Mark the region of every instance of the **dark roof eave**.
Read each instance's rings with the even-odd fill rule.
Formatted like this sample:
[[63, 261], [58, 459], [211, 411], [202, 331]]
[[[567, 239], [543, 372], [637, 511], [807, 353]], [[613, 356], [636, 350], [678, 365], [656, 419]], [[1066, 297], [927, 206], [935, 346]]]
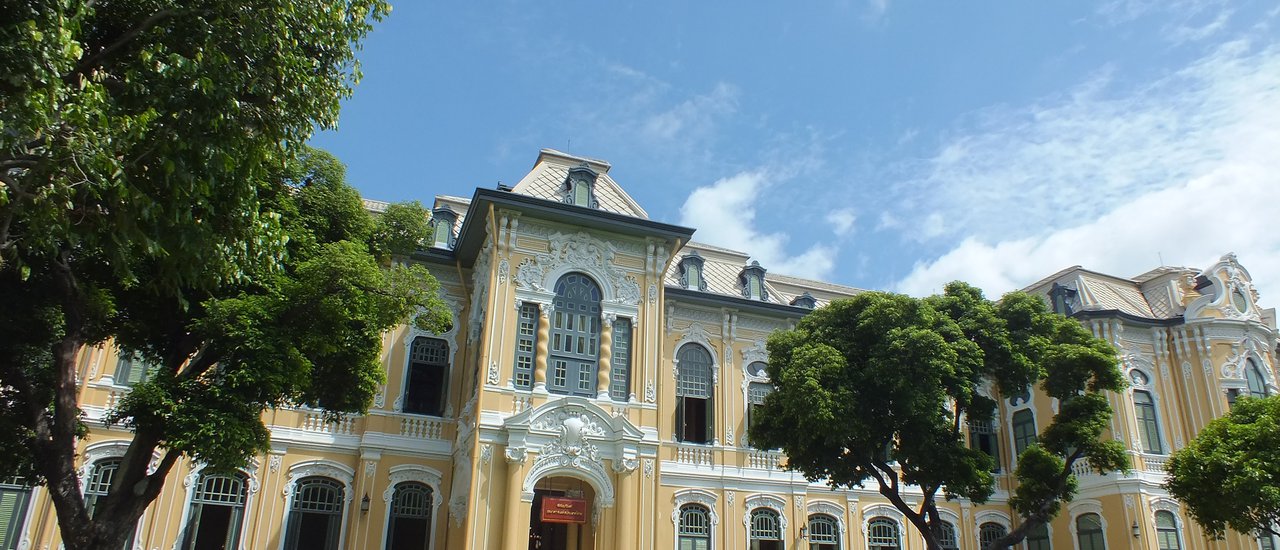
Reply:
[[775, 315], [781, 314], [791, 317], [802, 317], [812, 311], [811, 309], [786, 304], [753, 300], [747, 298], [686, 289], [681, 287], [665, 286], [666, 294], [668, 298], [688, 303], [718, 307], [729, 307], [735, 310]]
[[1108, 309], [1104, 310], [1084, 310], [1071, 313], [1070, 318], [1086, 320], [1105, 318], [1113, 318], [1117, 317], [1123, 320], [1142, 326], [1158, 326], [1165, 327], [1182, 325], [1185, 321], [1182, 316], [1164, 319], [1148, 318], [1128, 313], [1115, 309]]
[[664, 238], [674, 245], [686, 243], [694, 233], [694, 229], [601, 210], [578, 206], [505, 191], [477, 188], [473, 196], [459, 233], [454, 251], [457, 257], [467, 265], [472, 263], [484, 240], [485, 229], [477, 226], [484, 223], [484, 214], [489, 206], [510, 208], [527, 213], [535, 213], [541, 218], [583, 227], [599, 229], [632, 235]]

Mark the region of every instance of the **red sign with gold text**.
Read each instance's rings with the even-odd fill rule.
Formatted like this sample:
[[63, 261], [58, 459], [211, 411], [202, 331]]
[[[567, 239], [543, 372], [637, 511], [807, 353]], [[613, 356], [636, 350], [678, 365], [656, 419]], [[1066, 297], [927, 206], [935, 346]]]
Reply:
[[553, 523], [585, 523], [587, 519], [587, 504], [585, 500], [579, 499], [547, 496], [542, 498], [541, 521]]

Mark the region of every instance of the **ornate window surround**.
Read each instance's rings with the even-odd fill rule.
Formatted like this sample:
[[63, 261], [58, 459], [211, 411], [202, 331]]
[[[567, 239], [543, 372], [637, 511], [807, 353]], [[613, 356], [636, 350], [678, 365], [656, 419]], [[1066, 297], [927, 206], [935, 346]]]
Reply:
[[705, 348], [711, 356], [712, 362], [712, 384], [718, 385], [721, 361], [719, 348], [712, 343], [710, 334], [696, 321], [686, 331], [680, 340], [676, 342], [673, 348], [672, 368], [673, 380], [679, 379], [679, 350], [688, 344], [698, 344]]
[[459, 348], [457, 339], [460, 323], [460, 309], [457, 303], [446, 299], [446, 303], [450, 306], [452, 322], [449, 330], [443, 333], [437, 333], [421, 329], [411, 322], [407, 324], [408, 330], [404, 337], [404, 360], [401, 367], [399, 392], [393, 403], [393, 411], [402, 414], [412, 414], [416, 416], [428, 416], [403, 412], [404, 396], [407, 387], [409, 372], [409, 366], [412, 359], [412, 346], [417, 337], [424, 337], [444, 340], [449, 345], [448, 358], [448, 372], [446, 378], [446, 386], [443, 390], [443, 399], [445, 403], [444, 418], [452, 415], [452, 403], [447, 381], [451, 379], [457, 367], [455, 359]]
[[[1145, 448], [1145, 442], [1141, 440], [1141, 432], [1138, 426], [1136, 403], [1134, 395], [1136, 391], [1146, 392], [1151, 398], [1156, 418], [1157, 439], [1161, 446], [1162, 452], [1158, 456], [1164, 456], [1169, 454], [1174, 450], [1165, 434], [1167, 422], [1163, 421], [1161, 413], [1164, 409], [1159, 392], [1154, 382], [1153, 373], [1143, 368], [1133, 367], [1126, 370], [1125, 375], [1129, 385], [1125, 392], [1125, 396], [1128, 400], [1128, 405], [1133, 415], [1134, 425], [1130, 435], [1133, 439], [1132, 449], [1144, 454], [1151, 454]], [[1136, 378], [1135, 373], [1147, 381], [1140, 384]]]
[[[1034, 386], [1028, 386], [1027, 391], [1029, 398], [1016, 405], [1012, 403], [1017, 396], [1012, 396], [1004, 400], [1006, 405], [1003, 421], [1003, 429], [1007, 436], [1007, 449], [1002, 450], [1010, 455], [1008, 471], [1013, 472], [1017, 466], [1017, 450], [1015, 428], [1013, 420], [1015, 413], [1025, 410], [1031, 411], [1033, 423], [1038, 439], [1039, 435], [1039, 419], [1034, 405], [1036, 394]], [[993, 426], [998, 432], [1001, 428]], [[1005, 524], [1006, 529], [1009, 529], [1009, 525]]]
[[[244, 519], [250, 517], [254, 509], [257, 494], [260, 488], [258, 473], [260, 464], [257, 458], [252, 458], [245, 468], [237, 468], [235, 472], [245, 476], [246, 496], [243, 515]], [[191, 511], [196, 488], [206, 466], [202, 464], [193, 462], [188, 464], [192, 471], [183, 480], [182, 486], [185, 493], [183, 508], [180, 517], [181, 522], [180, 527], [185, 530], [190, 519]], [[241, 527], [239, 546], [245, 548], [250, 530]], [[175, 544], [181, 544], [181, 536]]]
[[[392, 505], [396, 486], [406, 482], [418, 482], [426, 485], [432, 489], [432, 508], [429, 523], [431, 527], [431, 539], [428, 543], [428, 550], [434, 550], [436, 541], [439, 537], [440, 510], [444, 501], [442, 490], [442, 476], [439, 471], [426, 466], [415, 464], [405, 464], [390, 468], [388, 475], [388, 484], [383, 493], [384, 509], [384, 521], [382, 527], [382, 540], [380, 548], [385, 548], [388, 540]], [[344, 506], [344, 524], [346, 511]]]
[[743, 504], [745, 509], [743, 517], [743, 524], [747, 531], [747, 538], [750, 539], [751, 519], [751, 515], [753, 511], [759, 508], [765, 508], [773, 510], [778, 514], [780, 535], [782, 540], [786, 540], [787, 524], [786, 501], [783, 499], [774, 495], [766, 494], [753, 494], [743, 499]]
[[679, 531], [680, 511], [685, 505], [694, 504], [704, 506], [708, 511], [711, 524], [709, 532], [709, 543], [708, 547], [712, 549], [716, 548], [716, 536], [719, 519], [717, 511], [718, 498], [716, 494], [709, 491], [698, 489], [684, 489], [676, 492], [673, 496], [673, 507], [671, 517], [673, 524], [673, 543], [672, 548], [678, 548], [679, 542]]
[[[292, 507], [298, 481], [310, 477], [320, 477], [329, 478], [341, 483], [343, 487], [343, 500], [338, 539], [340, 547], [345, 538], [347, 524], [354, 492], [353, 486], [355, 470], [345, 465], [334, 461], [321, 459], [299, 462], [291, 466], [288, 471], [288, 477], [282, 490], [285, 499], [284, 514], [286, 524], [281, 526], [287, 528], [287, 523]], [[280, 548], [283, 550], [286, 541], [284, 536], [280, 536]]]
[[1077, 522], [1080, 516], [1091, 513], [1095, 514], [1099, 517], [1104, 536], [1108, 529], [1108, 523], [1101, 504], [1098, 500], [1092, 499], [1077, 499], [1068, 504], [1068, 515], [1070, 519], [1069, 526], [1073, 548], [1080, 550], [1078, 526]]
[[824, 500], [808, 500], [806, 507], [806, 515], [805, 517], [806, 525], [811, 517], [815, 515], [825, 515], [835, 519], [840, 537], [839, 538], [839, 547], [844, 549], [849, 547], [847, 536], [847, 527], [845, 518], [846, 514], [845, 508], [833, 502]]
[[973, 534], [975, 543], [977, 548], [981, 548], [981, 525], [988, 523], [993, 523], [1002, 526], [1005, 530], [1006, 534], [1012, 530], [1012, 524], [1010, 516], [1006, 513], [995, 510], [983, 510], [974, 514], [973, 529]]
[[[82, 494], [95, 465], [102, 460], [114, 458], [120, 458], [125, 455], [130, 444], [130, 440], [109, 440], [93, 443], [87, 446], [81, 457], [82, 463], [81, 467], [77, 472]], [[135, 527], [134, 542], [134, 550], [142, 550], [142, 529], [150, 512], [150, 506], [139, 519]], [[153, 456], [148, 471], [155, 467], [161, 457], [158, 451], [153, 451]], [[34, 503], [37, 495], [33, 491], [39, 487], [33, 487], [30, 503]], [[23, 540], [20, 535], [19, 540]]]

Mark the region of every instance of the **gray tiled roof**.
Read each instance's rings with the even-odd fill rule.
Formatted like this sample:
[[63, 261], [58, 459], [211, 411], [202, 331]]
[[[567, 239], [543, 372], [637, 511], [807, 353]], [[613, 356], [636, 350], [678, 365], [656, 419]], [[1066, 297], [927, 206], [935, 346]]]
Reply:
[[[695, 251], [703, 258], [703, 275], [706, 281], [708, 293], [743, 298], [743, 289], [739, 276], [742, 271], [749, 263], [749, 256], [745, 253], [702, 243], [689, 242], [677, 256], [665, 274], [665, 285], [673, 287], [681, 287], [679, 262], [682, 258]], [[807, 292], [815, 298], [819, 307], [837, 298], [851, 296], [863, 291], [856, 288], [824, 282], [766, 272], [764, 283], [770, 303], [789, 304], [795, 298]]]
[[607, 162], [572, 155], [551, 149], [542, 149], [533, 169], [513, 188], [512, 192], [560, 202], [562, 195], [561, 189], [568, 175], [569, 169], [584, 163], [599, 174], [593, 191], [600, 210], [641, 218], [648, 219], [648, 214], [607, 174], [610, 166]]

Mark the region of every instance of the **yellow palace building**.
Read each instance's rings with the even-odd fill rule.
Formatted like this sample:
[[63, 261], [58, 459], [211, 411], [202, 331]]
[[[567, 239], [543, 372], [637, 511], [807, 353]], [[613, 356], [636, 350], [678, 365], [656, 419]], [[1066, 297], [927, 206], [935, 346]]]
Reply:
[[[768, 334], [792, 326], [811, 309], [859, 289], [771, 273], [745, 253], [692, 242], [693, 229], [652, 221], [610, 176], [604, 162], [543, 149], [531, 171], [513, 188], [477, 189], [471, 198], [436, 197], [432, 247], [412, 258], [434, 272], [456, 317], [450, 332], [435, 335], [406, 327], [385, 335], [383, 358], [388, 380], [368, 414], [326, 424], [319, 410], [285, 409], [266, 412], [273, 447], [235, 475], [215, 475], [190, 460], [178, 466], [137, 527], [129, 547], [142, 550], [294, 549], [482, 550], [923, 550], [923, 540], [875, 489], [835, 490], [781, 469], [782, 453], [754, 449], [746, 439], [748, 417], [771, 387], [764, 369]], [[1130, 472], [1099, 475], [1081, 469], [1079, 493], [1052, 524], [1022, 544], [1029, 550], [1218, 549], [1272, 550], [1278, 542], [1240, 533], [1212, 542], [1161, 486], [1166, 459], [1240, 396], [1274, 394], [1277, 338], [1274, 310], [1261, 310], [1248, 273], [1230, 254], [1203, 270], [1163, 267], [1126, 279], [1073, 266], [1027, 288], [1115, 345], [1131, 387], [1109, 397], [1116, 413], [1107, 436], [1126, 443], [1135, 467]], [[81, 443], [81, 482], [90, 501], [108, 487], [130, 433], [103, 427], [102, 417], [146, 372], [146, 366], [106, 348], [85, 351], [80, 366], [81, 402], [91, 432]], [[997, 456], [1004, 473], [1058, 406], [1041, 392], [1004, 397], [995, 422], [967, 425], [971, 444]], [[55, 549], [60, 545], [55, 517], [45, 491], [10, 482], [0, 485], [0, 550]], [[1002, 473], [995, 496], [983, 506], [961, 500], [943, 503], [949, 549], [976, 550], [1018, 523], [1007, 502], [1011, 479]]]

